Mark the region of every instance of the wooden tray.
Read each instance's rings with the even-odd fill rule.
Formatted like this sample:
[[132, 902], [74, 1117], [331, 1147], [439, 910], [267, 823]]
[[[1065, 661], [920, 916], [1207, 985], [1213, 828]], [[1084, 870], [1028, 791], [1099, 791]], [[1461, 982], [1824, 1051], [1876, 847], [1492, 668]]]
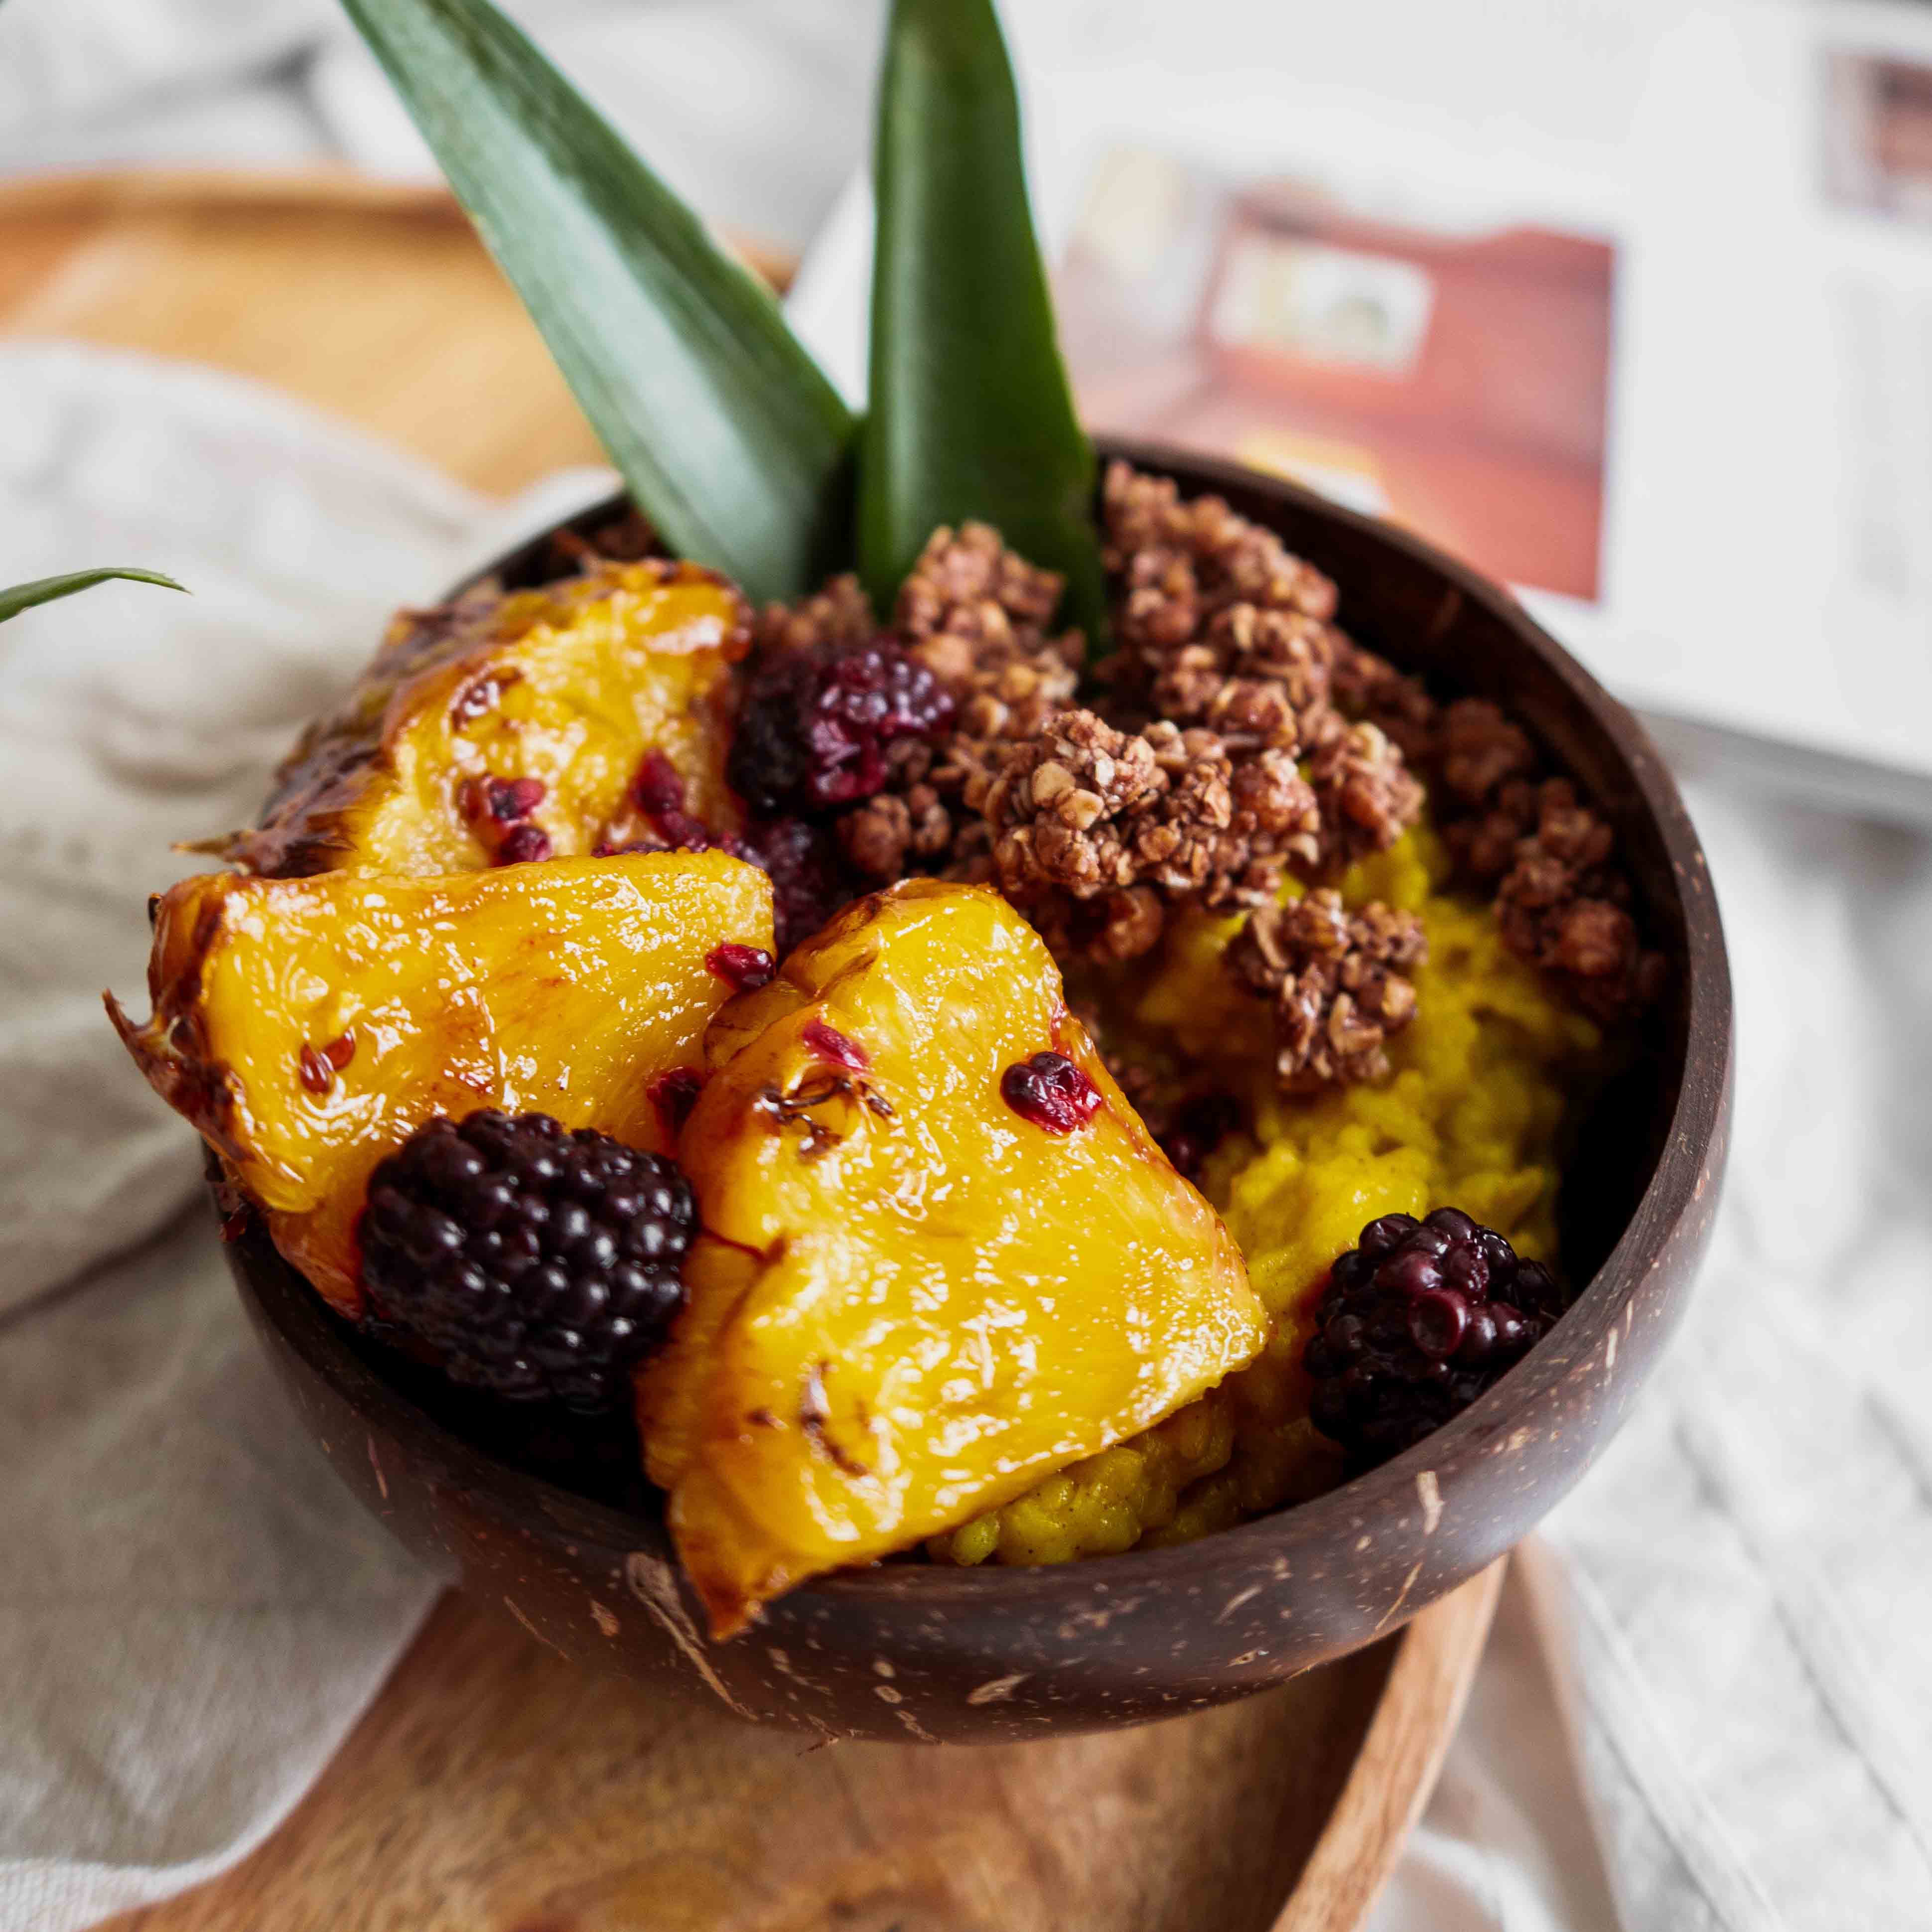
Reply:
[[[940, 1932], [940, 1928], [1354, 1932], [1432, 1786], [1494, 1613], [1500, 1565], [1377, 1646], [1241, 1705], [1113, 1736], [972, 1750], [852, 1744], [822, 1750], [582, 1674], [456, 1598], [446, 1598], [315, 1790], [280, 1831], [230, 1874], [178, 1899], [112, 1922], [127, 1932]], [[66, 337], [202, 362], [275, 384], [421, 454], [478, 489], [503, 492], [599, 452], [526, 319], [446, 194], [325, 171], [288, 175], [122, 172], [52, 178], [0, 188], [0, 334]], [[789, 265], [746, 251], [775, 281]]]

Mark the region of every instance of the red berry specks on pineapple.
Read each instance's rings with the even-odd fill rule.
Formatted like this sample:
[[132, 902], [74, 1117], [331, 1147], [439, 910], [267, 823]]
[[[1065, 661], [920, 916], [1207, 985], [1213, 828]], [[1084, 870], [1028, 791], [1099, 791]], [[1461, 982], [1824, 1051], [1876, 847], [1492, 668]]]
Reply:
[[1092, 1080], [1073, 1062], [1059, 1053], [1047, 1051], [1009, 1066], [1002, 1076], [1000, 1088], [1004, 1101], [1021, 1118], [1049, 1132], [1067, 1134], [1088, 1124], [1100, 1104], [1101, 1095]]
[[871, 1058], [862, 1045], [815, 1016], [801, 1030], [800, 1040], [818, 1057], [856, 1072], [868, 1069]]
[[706, 964], [710, 971], [741, 991], [756, 990], [770, 983], [776, 967], [772, 954], [761, 947], [726, 941], [714, 948], [706, 956]]

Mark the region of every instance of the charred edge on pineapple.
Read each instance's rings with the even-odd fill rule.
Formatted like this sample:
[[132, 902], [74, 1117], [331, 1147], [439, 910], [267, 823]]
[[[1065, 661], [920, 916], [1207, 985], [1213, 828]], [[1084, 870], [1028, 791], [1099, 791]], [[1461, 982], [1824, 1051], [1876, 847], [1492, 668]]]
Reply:
[[830, 1077], [818, 1085], [796, 1088], [788, 1094], [774, 1084], [761, 1088], [754, 1103], [758, 1111], [771, 1117], [778, 1132], [796, 1121], [804, 1128], [800, 1148], [800, 1159], [814, 1161], [843, 1137], [814, 1118], [809, 1109], [853, 1091], [853, 1083], [842, 1078]]
[[808, 1371], [801, 1395], [798, 1421], [808, 1440], [844, 1474], [855, 1478], [867, 1478], [872, 1474], [869, 1467], [856, 1459], [838, 1442], [830, 1430], [830, 1412], [825, 1394], [824, 1378], [832, 1364], [821, 1362]]

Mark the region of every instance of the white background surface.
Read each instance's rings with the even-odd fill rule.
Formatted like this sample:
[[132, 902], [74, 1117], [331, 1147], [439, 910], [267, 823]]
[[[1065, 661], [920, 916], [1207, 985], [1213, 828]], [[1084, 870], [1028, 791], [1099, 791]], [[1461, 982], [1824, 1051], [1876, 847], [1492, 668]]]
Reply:
[[[194, 1186], [193, 1139], [147, 1102], [98, 1018], [100, 983], [138, 995], [141, 893], [171, 875], [168, 839], [232, 820], [287, 730], [368, 654], [381, 606], [433, 591], [498, 514], [396, 458], [246, 389], [134, 363], [0, 356], [0, 580], [124, 554], [196, 583], [194, 602], [121, 586], [22, 620], [0, 639], [0, 739], [10, 782], [0, 795], [0, 1198], [14, 1258], [0, 1306], [0, 1925], [56, 1932], [236, 1856], [293, 1802], [407, 1635], [430, 1587], [370, 1533], [281, 1414], [198, 1222], [164, 1226]], [[1932, 1928], [1932, 1224], [1922, 1178], [1932, 1158], [1932, 844], [1707, 791], [1694, 797], [1730, 932], [1741, 1006], [1738, 1144], [1712, 1268], [1652, 1398], [1548, 1532], [1549, 1561], [1514, 1588], [1442, 1786], [1376, 1921], [1376, 1932]], [[1842, 508], [1822, 301], [1798, 275], [1828, 245], [1892, 290], [1917, 286], [1880, 237], [1824, 231], [1792, 161], [1766, 166], [1809, 35], [1907, 16], [1762, 4], [1730, 10], [1575, 0], [1472, 7], [1030, 1], [1017, 21], [1048, 184], [1078, 175], [1078, 145], [1132, 106], [1285, 163], [1343, 142], [1381, 158], [1393, 194], [1510, 184], [1537, 208], [1670, 189], [1686, 213], [1630, 257], [1628, 326], [1676, 374], [1636, 410], [1616, 453], [1617, 511], [1688, 603], [1658, 589], [1610, 667], [1625, 688], [1718, 651], [1726, 704], [1819, 663], [1888, 665], [1886, 727], [1922, 752], [1924, 634], [1833, 603], [1817, 533]], [[9, 160], [352, 156], [408, 166], [410, 145], [322, 0], [12, 0], [0, 14], [0, 154]], [[520, 6], [710, 214], [802, 242], [860, 152], [873, 9], [806, 4], [604, 6]], [[163, 1227], [117, 1268], [74, 1273]], [[1742, 475], [1769, 521], [1731, 509]]]

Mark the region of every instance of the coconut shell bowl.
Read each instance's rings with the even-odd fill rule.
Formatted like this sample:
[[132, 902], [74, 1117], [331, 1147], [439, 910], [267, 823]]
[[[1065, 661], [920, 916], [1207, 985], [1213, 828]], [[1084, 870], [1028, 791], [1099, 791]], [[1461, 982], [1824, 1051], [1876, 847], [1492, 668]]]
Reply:
[[[713, 1642], [628, 1442], [556, 1443], [534, 1426], [520, 1438], [435, 1376], [338, 1321], [249, 1217], [231, 1226], [227, 1255], [248, 1313], [297, 1412], [355, 1494], [416, 1556], [575, 1661], [808, 1734], [907, 1742], [999, 1742], [1130, 1724], [1246, 1696], [1383, 1637], [1508, 1552], [1579, 1481], [1624, 1420], [1677, 1325], [1706, 1248], [1725, 1157], [1732, 1061], [1732, 1005], [1724, 944], [1704, 856], [1678, 794], [1642, 727], [1504, 592], [1413, 537], [1272, 476], [1137, 447], [1102, 451], [1174, 477], [1184, 494], [1217, 491], [1336, 580], [1351, 634], [1442, 688], [1502, 701], [1586, 790], [1615, 829], [1648, 939], [1670, 963], [1667, 991], [1646, 1018], [1646, 1050], [1603, 1094], [1581, 1127], [1558, 1211], [1580, 1297], [1549, 1336], [1469, 1408], [1414, 1448], [1315, 1499], [1183, 1545], [1037, 1568], [894, 1563], [824, 1577], [782, 1597], [728, 1642]], [[500, 560], [494, 571], [513, 586], [542, 575], [547, 538]], [[622, 506], [602, 504], [578, 521], [588, 530]]]

